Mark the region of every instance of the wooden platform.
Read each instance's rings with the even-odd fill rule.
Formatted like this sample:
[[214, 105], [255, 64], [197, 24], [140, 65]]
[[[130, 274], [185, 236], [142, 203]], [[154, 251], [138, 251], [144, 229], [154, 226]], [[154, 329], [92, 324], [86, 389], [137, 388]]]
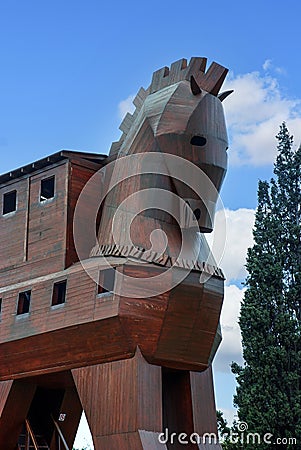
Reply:
[[[223, 279], [212, 277], [204, 284], [200, 284], [200, 274], [192, 271], [179, 286], [158, 296], [151, 296], [151, 278], [165, 269], [152, 264], [139, 265], [118, 257], [115, 262], [116, 272], [115, 283], [122, 283], [124, 296], [111, 293], [98, 294], [98, 285], [87, 274], [79, 263], [64, 271], [14, 285], [1, 290], [3, 305], [0, 332], [0, 380], [8, 380], [77, 367], [133, 357], [138, 346], [148, 362], [172, 368], [187, 370], [205, 370], [213, 357], [211, 352], [218, 327], [219, 317], [223, 296]], [[15, 315], [18, 292], [29, 289], [32, 293], [30, 310], [28, 314]], [[53, 283], [66, 279], [67, 285], [66, 300], [63, 304], [51, 306]], [[123, 284], [123, 276], [133, 277], [137, 274], [138, 267], [141, 275], [150, 277], [150, 285], [147, 291], [137, 291], [134, 278], [132, 283]], [[103, 268], [100, 257], [90, 260], [90, 270], [96, 278]], [[129, 297], [131, 291], [134, 297]]]

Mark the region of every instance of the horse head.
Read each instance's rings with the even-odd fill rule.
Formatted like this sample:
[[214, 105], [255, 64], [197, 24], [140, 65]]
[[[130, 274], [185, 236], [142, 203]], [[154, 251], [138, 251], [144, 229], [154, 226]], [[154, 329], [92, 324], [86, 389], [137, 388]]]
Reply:
[[[161, 188], [174, 194], [171, 201], [178, 209], [178, 215], [181, 229], [197, 225], [199, 232], [212, 232], [214, 212], [219, 191], [226, 172], [228, 142], [222, 102], [231, 91], [219, 93], [228, 70], [216, 63], [212, 63], [206, 72], [206, 58], [192, 58], [189, 63], [184, 58], [172, 64], [170, 68], [164, 67], [153, 74], [152, 81], [147, 90], [141, 88], [133, 102], [136, 108], [133, 114], [127, 114], [120, 127], [123, 133], [119, 141], [113, 143], [110, 151], [109, 160], [119, 162], [119, 167], [113, 168], [110, 176], [121, 177], [123, 182], [107, 195], [104, 203], [103, 218], [98, 237], [102, 251], [112, 245], [122, 246], [130, 242], [121, 231], [118, 237], [112, 240], [110, 232], [113, 222], [114, 211], [122, 204], [127, 196], [131, 196], [135, 192], [149, 190], [149, 196], [153, 195], [151, 191], [152, 187]], [[149, 212], [143, 205], [138, 212], [137, 197], [132, 196], [132, 201], [121, 208], [118, 225], [121, 230], [134, 224], [134, 216], [139, 213], [140, 218], [136, 223], [133, 242], [135, 246], [144, 250], [152, 228], [171, 231], [172, 236], [177, 236], [174, 219], [154, 205]], [[131, 172], [131, 163], [127, 158], [142, 155], [141, 164], [136, 164], [135, 182], [132, 177], [125, 179], [124, 174]], [[143, 172], [143, 165], [147, 159], [154, 161], [154, 169], [151, 176]], [[173, 250], [169, 244], [169, 252], [174, 255], [178, 252], [178, 238], [171, 237], [171, 241], [176, 243]], [[183, 218], [186, 213], [184, 203], [193, 213], [193, 221]], [[175, 172], [184, 173], [187, 184], [181, 177], [167, 176]], [[162, 165], [154, 155], [162, 155]], [[165, 165], [165, 172], [160, 170]], [[177, 204], [176, 198], [182, 200]]]
[[[122, 138], [111, 146], [111, 155], [118, 153], [118, 157], [135, 153], [159, 151], [163, 153], [176, 155], [191, 162], [201, 169], [209, 178], [219, 193], [226, 171], [228, 142], [222, 102], [232, 91], [219, 92], [228, 70], [216, 63], [212, 63], [206, 73], [206, 58], [192, 58], [189, 64], [183, 59], [173, 63], [169, 69], [165, 67], [157, 71], [153, 75], [151, 84], [147, 90], [141, 89], [134, 100], [136, 108], [134, 114], [127, 114], [120, 128], [123, 132]], [[216, 198], [205, 205], [200, 198], [182, 183], [175, 182], [177, 194], [188, 202], [195, 213], [201, 232], [212, 232], [212, 219], [214, 215]]]

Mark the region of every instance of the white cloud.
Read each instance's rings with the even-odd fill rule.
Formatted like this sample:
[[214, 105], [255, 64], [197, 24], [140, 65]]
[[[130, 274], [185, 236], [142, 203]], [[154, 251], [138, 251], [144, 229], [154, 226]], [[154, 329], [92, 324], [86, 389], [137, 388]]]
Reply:
[[[253, 246], [253, 238], [252, 231], [254, 223], [255, 213], [253, 209], [240, 208], [236, 210], [231, 210], [227, 209], [217, 211], [215, 218], [214, 229], [214, 233], [205, 236], [211, 248], [213, 239], [217, 239], [213, 248], [213, 252], [218, 265], [222, 268], [229, 283], [232, 280], [241, 280], [245, 278], [247, 273], [245, 268], [247, 248]], [[220, 258], [220, 252], [224, 249], [222, 256]]]
[[[253, 237], [252, 230], [254, 225], [255, 211], [252, 209], [241, 208], [235, 211], [227, 209], [225, 210], [226, 220], [226, 240], [225, 251], [221, 263], [221, 267], [223, 268], [227, 281], [234, 280], [234, 279], [238, 280], [246, 277], [247, 273], [245, 268], [247, 249], [253, 245]], [[217, 212], [217, 225], [219, 221], [219, 215]]]
[[[277, 141], [274, 137], [278, 134], [280, 124], [285, 121], [290, 131], [294, 136], [296, 146], [301, 143], [301, 99], [288, 98], [280, 87], [277, 77], [285, 72], [283, 68], [275, 66], [271, 59], [266, 59], [262, 66], [262, 73], [257, 71], [238, 75], [230, 74], [224, 85], [224, 90], [234, 89], [234, 93], [224, 102], [226, 117], [230, 139], [230, 145], [229, 156], [231, 164], [249, 164], [255, 166], [259, 166], [273, 163], [277, 152]], [[118, 114], [122, 120], [127, 112], [133, 113], [134, 109], [133, 100], [135, 95], [130, 95], [118, 104]]]
[[274, 65], [272, 60], [270, 59], [268, 59], [263, 63], [262, 67], [265, 72], [274, 72], [278, 75], [284, 75], [286, 74], [286, 70], [282, 67], [276, 66]]
[[241, 365], [243, 361], [242, 356], [241, 334], [238, 320], [241, 304], [245, 289], [239, 289], [236, 285], [225, 286], [225, 294], [221, 317], [222, 335], [223, 339], [216, 355], [214, 362], [214, 369], [223, 372], [230, 372], [230, 366], [233, 360], [234, 361]]
[[[235, 91], [224, 103], [226, 117], [230, 138], [230, 145], [229, 156], [232, 164], [250, 164], [256, 166], [273, 163], [275, 159], [277, 142], [274, 136], [278, 133], [280, 124], [285, 120], [290, 131], [294, 135], [297, 146], [301, 141], [301, 99], [288, 99], [283, 93], [276, 78], [267, 71], [272, 68], [272, 60], [266, 60], [263, 65], [265, 73], [253, 72], [235, 76], [231, 75], [225, 85], [225, 90], [231, 89]], [[278, 73], [283, 69], [274, 67], [274, 72]]]
[[[225, 226], [225, 222], [224, 218], [226, 218], [226, 241], [224, 245], [224, 254], [219, 264], [222, 268], [226, 276], [228, 283], [235, 280], [244, 280], [247, 274], [245, 267], [247, 249], [253, 245], [253, 238], [252, 231], [254, 223], [255, 213], [253, 209], [240, 208], [242, 209], [232, 210], [227, 209], [217, 211], [215, 219], [215, 231], [218, 237], [223, 235], [223, 229]], [[238, 323], [241, 302], [246, 288], [241, 289], [233, 284], [225, 286], [225, 293], [221, 317], [222, 334], [223, 339], [214, 361], [214, 369], [221, 372], [230, 372], [230, 365], [232, 361], [242, 364], [242, 358], [241, 335]], [[210, 234], [207, 239], [211, 245], [213, 239]], [[219, 241], [216, 247], [220, 247], [223, 244]]]
[[125, 99], [121, 101], [120, 102], [118, 105], [118, 112], [120, 119], [123, 119], [127, 112], [132, 113], [134, 112], [135, 108], [134, 104], [133, 106], [133, 101], [135, 97], [134, 95], [130, 95]]
[[226, 408], [217, 408], [220, 409], [222, 411], [224, 419], [226, 419], [228, 426], [230, 426], [233, 424], [234, 418], [237, 422], [237, 410], [233, 408], [232, 409]]
[[271, 59], [267, 59], [267, 61], [266, 59], [262, 66], [264, 71], [265, 71], [269, 70], [272, 66], [272, 61]]

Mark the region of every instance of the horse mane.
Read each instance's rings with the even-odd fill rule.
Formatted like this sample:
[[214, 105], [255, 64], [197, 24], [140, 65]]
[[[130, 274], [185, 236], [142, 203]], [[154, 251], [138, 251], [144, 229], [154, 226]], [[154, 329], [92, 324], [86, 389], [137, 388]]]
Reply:
[[[119, 128], [122, 132], [120, 140], [112, 143], [109, 156], [116, 155], [119, 151], [138, 115], [147, 97], [169, 86], [185, 80], [190, 81], [193, 94], [196, 95], [203, 90], [217, 97], [221, 87], [229, 70], [213, 61], [206, 72], [207, 58], [201, 57], [192, 57], [187, 65], [187, 59], [181, 59], [171, 64], [170, 68], [164, 67], [154, 72], [150, 86], [146, 90], [141, 87], [133, 101], [136, 110], [131, 114], [127, 113], [121, 123]], [[225, 96], [221, 100], [225, 98]]]

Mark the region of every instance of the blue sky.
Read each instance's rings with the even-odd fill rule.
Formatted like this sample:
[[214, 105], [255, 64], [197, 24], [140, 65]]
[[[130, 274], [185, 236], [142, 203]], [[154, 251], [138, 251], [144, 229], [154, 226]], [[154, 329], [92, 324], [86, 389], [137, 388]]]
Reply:
[[130, 99], [141, 86], [148, 87], [153, 71], [183, 57], [206, 56], [210, 62], [215, 61], [231, 69], [227, 85], [235, 88], [235, 93], [224, 102], [230, 137], [229, 156], [229, 168], [222, 194], [228, 220], [228, 240], [222, 265], [228, 277], [223, 320], [225, 340], [215, 365], [217, 404], [230, 418], [234, 381], [228, 367], [232, 359], [240, 358], [238, 329], [235, 323], [242, 295], [241, 282], [245, 275], [243, 267], [246, 247], [252, 243], [251, 231], [256, 203], [257, 181], [271, 176], [276, 142], [274, 137], [281, 122], [285, 119], [299, 144], [301, 140], [301, 97], [300, 68], [301, 40], [299, 34], [301, 6], [297, 0], [277, 1], [222, 1], [204, 2], [193, 0], [185, 3], [180, 1], [124, 2], [118, 1], [104, 2], [92, 0], [80, 1], [30, 1], [2, 0], [0, 7], [0, 152], [1, 158], [0, 169], [2, 173], [63, 149], [73, 149], [92, 152], [108, 153], [111, 142], [121, 136], [118, 128], [122, 113], [130, 107]]

